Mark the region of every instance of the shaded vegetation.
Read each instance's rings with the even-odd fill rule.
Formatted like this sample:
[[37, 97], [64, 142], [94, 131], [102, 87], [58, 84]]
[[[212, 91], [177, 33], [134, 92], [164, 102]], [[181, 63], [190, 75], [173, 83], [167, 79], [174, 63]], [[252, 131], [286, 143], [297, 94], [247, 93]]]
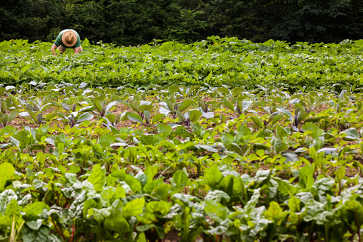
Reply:
[[212, 35], [246, 38], [255, 41], [265, 41], [269, 39], [276, 39], [289, 41], [330, 42], [336, 42], [345, 39], [358, 39], [362, 38], [363, 11], [362, 2], [358, 0], [313, 0], [260, 0], [256, 1], [240, 0], [156, 0], [122, 0], [83, 1], [73, 0], [11, 0], [0, 3], [0, 39], [22, 39], [50, 41], [54, 40], [59, 31], [65, 28], [74, 28], [79, 32], [82, 38], [87, 38], [94, 42], [100, 41], [117, 43], [123, 45], [150, 43], [154, 39], [186, 41], [190, 42], [207, 38]]

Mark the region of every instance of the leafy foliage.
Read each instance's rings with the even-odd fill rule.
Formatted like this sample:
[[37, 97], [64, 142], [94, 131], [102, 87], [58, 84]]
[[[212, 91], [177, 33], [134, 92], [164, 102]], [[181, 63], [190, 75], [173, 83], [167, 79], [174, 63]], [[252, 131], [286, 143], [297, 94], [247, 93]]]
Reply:
[[[61, 56], [52, 56], [49, 50], [51, 44], [44, 42], [30, 44], [26, 41], [18, 40], [4, 41], [0, 43], [0, 54], [5, 57], [0, 60], [0, 83], [6, 84], [10, 88], [24, 82], [42, 85], [49, 82], [58, 83], [81, 83], [92, 87], [99, 86], [123, 88], [128, 87], [143, 87], [150, 90], [156, 85], [165, 87], [176, 84], [198, 85], [210, 87], [235, 87], [242, 86], [249, 90], [259, 87], [272, 88], [278, 87], [285, 88], [292, 92], [325, 88], [332, 89], [339, 91], [346, 89], [360, 90], [362, 86], [361, 74], [362, 64], [361, 55], [362, 41], [344, 41], [338, 44], [316, 44], [298, 43], [291, 45], [285, 42], [269, 40], [263, 43], [256, 43], [246, 40], [240, 40], [236, 38], [225, 38], [211, 37], [206, 40], [189, 44], [183, 44], [176, 42], [166, 42], [156, 46], [146, 45], [138, 47], [116, 47], [107, 44], [91, 45], [85, 41], [84, 46], [85, 51], [78, 55], [72, 56], [65, 54]], [[195, 112], [190, 116], [186, 112], [190, 105], [190, 101], [185, 99], [183, 105], [175, 102], [176, 97], [170, 96], [163, 108], [187, 121], [191, 117], [198, 120], [199, 113]], [[101, 93], [98, 98], [86, 102], [88, 106], [93, 106], [97, 107], [96, 115], [105, 116], [116, 103], [114, 98]], [[48, 101], [37, 99], [31, 104], [27, 103], [29, 116], [36, 122], [43, 122], [42, 111], [50, 105]], [[248, 110], [251, 101], [242, 95], [233, 99], [226, 98], [224, 104], [230, 109], [242, 113]], [[139, 100], [131, 97], [128, 101], [129, 105], [133, 105], [133, 109], [145, 122], [149, 122], [148, 117], [149, 113], [148, 109], [151, 104], [141, 103], [149, 100]], [[295, 121], [299, 122], [307, 117], [309, 110], [305, 110], [304, 103], [297, 102], [292, 104], [300, 111], [296, 113]], [[201, 107], [202, 115], [209, 115], [205, 105]], [[130, 117], [135, 119], [137, 115], [131, 114]]]
[[[10, 47], [2, 63], [6, 78], [18, 78], [16, 86], [4, 83], [0, 87], [1, 118], [0, 139], [0, 241], [155, 241], [159, 240], [202, 241], [360, 241], [363, 224], [363, 127], [363, 106], [359, 75], [360, 41], [319, 47], [302, 43], [290, 46], [278, 41], [259, 44], [231, 39], [210, 39], [193, 45], [184, 45], [173, 42], [151, 47], [123, 48], [89, 46], [95, 60], [86, 52], [77, 56], [40, 56], [47, 43], [30, 44], [20, 41], [1, 42], [2, 47], [23, 44], [24, 53], [14, 53]], [[165, 68], [175, 68], [187, 78], [194, 76], [186, 85], [163, 83], [171, 77], [156, 72]], [[116, 66], [129, 65], [127, 75], [131, 83], [127, 86], [109, 78]], [[330, 81], [334, 75], [341, 77], [338, 70], [327, 72], [322, 71], [337, 65], [347, 67], [346, 76], [350, 81], [338, 85], [339, 80]], [[268, 80], [261, 81], [273, 72], [279, 72], [277, 66], [272, 67], [264, 58], [275, 58], [283, 63], [284, 71]], [[260, 84], [239, 82], [238, 75], [240, 66]], [[342, 57], [335, 52], [327, 58], [323, 56], [336, 48], [348, 50]], [[321, 79], [309, 79], [294, 72], [308, 73], [308, 69]], [[247, 59], [244, 64], [238, 64], [234, 56]], [[323, 83], [336, 85], [331, 88], [318, 88]], [[136, 85], [138, 78], [151, 85]], [[117, 83], [118, 88], [109, 88], [107, 82]], [[119, 68], [113, 78], [118, 78], [124, 69]], [[311, 89], [300, 87], [301, 83], [311, 84]], [[101, 49], [109, 55], [109, 60], [100, 53]], [[78, 75], [81, 79], [65, 82]], [[179, 60], [187, 57], [194, 61], [190, 62]], [[333, 66], [328, 58], [337, 58]], [[282, 82], [279, 77], [292, 81]], [[305, 67], [293, 66], [294, 62]], [[310, 57], [316, 62], [310, 65]]]

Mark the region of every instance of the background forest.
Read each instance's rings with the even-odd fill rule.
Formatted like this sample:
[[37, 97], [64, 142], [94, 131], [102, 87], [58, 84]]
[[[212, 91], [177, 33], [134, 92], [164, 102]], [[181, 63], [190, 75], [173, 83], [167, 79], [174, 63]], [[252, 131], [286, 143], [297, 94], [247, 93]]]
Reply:
[[93, 42], [102, 41], [125, 45], [148, 43], [156, 39], [161, 40], [174, 40], [190, 42], [202, 39], [212, 35], [225, 36], [234, 36], [255, 41], [264, 41], [270, 39], [285, 40], [291, 42], [298, 41], [321, 42], [336, 42], [345, 39], [362, 39], [363, 19], [363, 11], [362, 2], [358, 0], [198, 0], [102, 0], [98, 1], [80, 0], [7, 0], [0, 4], [0, 40], [24, 38], [33, 41], [37, 40], [48, 41], [54, 40], [59, 31], [65, 28], [74, 28], [79, 32], [82, 38], [86, 38]]

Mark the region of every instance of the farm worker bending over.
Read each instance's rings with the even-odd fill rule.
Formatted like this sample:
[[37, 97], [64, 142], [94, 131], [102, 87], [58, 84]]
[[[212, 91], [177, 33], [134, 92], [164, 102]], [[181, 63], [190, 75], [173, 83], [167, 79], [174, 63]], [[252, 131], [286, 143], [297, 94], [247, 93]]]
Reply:
[[66, 49], [67, 48], [73, 48], [75, 53], [75, 54], [79, 53], [83, 50], [81, 46], [79, 34], [74, 30], [72, 29], [65, 29], [60, 32], [51, 48], [53, 55], [56, 55], [56, 49], [60, 50], [61, 55]]

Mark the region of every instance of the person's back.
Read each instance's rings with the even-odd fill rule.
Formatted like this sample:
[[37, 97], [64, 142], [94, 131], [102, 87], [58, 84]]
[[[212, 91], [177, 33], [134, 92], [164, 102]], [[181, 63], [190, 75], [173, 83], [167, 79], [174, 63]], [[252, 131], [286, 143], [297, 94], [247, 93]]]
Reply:
[[56, 55], [56, 49], [58, 49], [60, 53], [63, 53], [66, 49], [67, 48], [73, 48], [75, 53], [79, 53], [83, 50], [81, 46], [80, 37], [78, 33], [75, 30], [71, 29], [63, 29], [58, 35], [54, 43], [51, 48], [53, 55]]

